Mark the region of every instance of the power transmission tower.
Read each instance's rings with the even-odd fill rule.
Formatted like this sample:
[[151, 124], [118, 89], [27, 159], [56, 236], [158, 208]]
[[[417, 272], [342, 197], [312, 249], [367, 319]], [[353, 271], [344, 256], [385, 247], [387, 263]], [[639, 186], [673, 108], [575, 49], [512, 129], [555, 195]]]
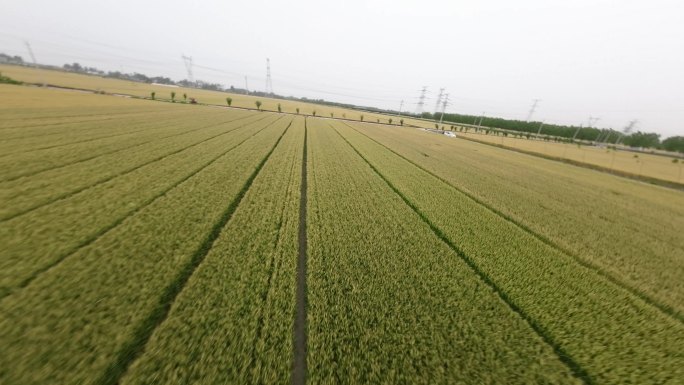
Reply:
[[24, 41], [30, 56], [35, 67], [37, 64], [37, 62], [31, 47], [30, 43], [28, 41]]
[[536, 137], [537, 135], [537, 139], [540, 135], [541, 131], [544, 124], [544, 122], [543, 120], [540, 124], [538, 131]]
[[193, 74], [193, 58], [185, 55], [183, 55], [181, 56], [184, 62], [188, 75], [188, 81], [193, 84], [195, 83], [194, 77]]
[[245, 77], [245, 90], [247, 94], [249, 94], [248, 79], [246, 75]]
[[444, 98], [443, 102], [442, 103], [442, 107], [440, 119], [440, 124], [442, 123], [446, 107], [450, 104], [449, 101], [449, 93], [447, 93]]
[[401, 116], [402, 109], [403, 109], [404, 100], [401, 100], [399, 110], [398, 116]]
[[270, 67], [270, 59], [268, 58], [266, 59], [267, 65], [266, 83], [266, 87], [265, 92], [272, 95], [273, 94], [272, 81]]
[[530, 121], [537, 107], [539, 101], [541, 101], [541, 99], [533, 99], [533, 103], [528, 113], [526, 120], [528, 122]]
[[442, 99], [443, 93], [445, 89], [444, 88], [440, 88], [438, 96], [436, 102], [434, 111], [434, 115], [436, 115], [438, 113], [440, 105], [442, 101]]
[[630, 134], [638, 123], [638, 120], [634, 119], [634, 120], [630, 121], [627, 126], [623, 128], [622, 133], [618, 133], [620, 134], [616, 140], [615, 144], [619, 144], [624, 137]]
[[420, 115], [422, 113], [425, 102], [427, 89], [427, 86], [423, 86], [420, 97], [419, 98], [419, 102], [417, 103], [416, 114]]

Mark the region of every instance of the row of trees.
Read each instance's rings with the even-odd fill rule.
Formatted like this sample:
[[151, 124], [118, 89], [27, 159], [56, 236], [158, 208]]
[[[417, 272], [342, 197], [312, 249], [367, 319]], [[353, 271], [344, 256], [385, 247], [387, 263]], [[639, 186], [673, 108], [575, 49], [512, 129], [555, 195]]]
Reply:
[[[541, 129], [542, 134], [563, 138], [590, 141], [598, 141], [611, 144], [620, 143], [633, 147], [655, 148], [684, 153], [684, 137], [676, 136], [665, 139], [661, 142], [659, 134], [638, 131], [630, 134], [625, 134], [619, 131], [611, 129], [602, 129], [587, 127], [549, 124], [542, 124], [542, 122], [532, 122], [492, 117], [456, 114], [444, 114], [443, 120], [451, 122], [497, 128], [524, 133], [535, 134]], [[440, 119], [442, 114], [434, 114], [425, 112], [418, 116], [427, 119]]]

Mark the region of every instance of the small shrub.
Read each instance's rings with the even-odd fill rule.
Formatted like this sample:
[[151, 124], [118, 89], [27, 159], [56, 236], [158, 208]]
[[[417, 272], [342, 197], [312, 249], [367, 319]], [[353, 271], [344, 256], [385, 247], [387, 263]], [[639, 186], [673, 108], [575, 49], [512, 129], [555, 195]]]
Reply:
[[300, 113], [300, 109], [298, 108], [296, 108], [296, 113], [299, 114]]
[[175, 98], [176, 94], [175, 92], [171, 92], [171, 98], [172, 102], [175, 102]]
[[391, 119], [393, 118], [389, 118], [388, 123], [389, 121], [390, 126], [391, 125], [393, 120]]
[[402, 118], [400, 121], [400, 125], [402, 125], [403, 127], [404, 121]]
[[151, 92], [151, 99], [154, 100], [155, 100], [156, 92]]
[[277, 106], [278, 112], [282, 112], [281, 104], [279, 102]]
[[230, 106], [232, 105], [232, 98], [228, 97], [227, 96], [226, 101], [227, 105]]
[[260, 110], [262, 103], [262, 102], [258, 100], [254, 102], [256, 103], [255, 104], [258, 110], [260, 111]]
[[334, 117], [333, 112], [330, 112], [330, 117], [333, 118]]
[[360, 115], [360, 121], [364, 121], [364, 116], [362, 115]]
[[185, 93], [183, 93], [183, 97], [184, 101], [187, 101], [187, 94]]
[[315, 118], [316, 115], [316, 113], [315, 109], [312, 113], [312, 114]]

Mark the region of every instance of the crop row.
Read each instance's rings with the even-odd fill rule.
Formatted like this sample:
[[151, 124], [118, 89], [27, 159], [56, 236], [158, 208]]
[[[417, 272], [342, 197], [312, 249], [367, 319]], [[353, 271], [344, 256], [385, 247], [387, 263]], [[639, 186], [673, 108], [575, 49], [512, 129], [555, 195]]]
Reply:
[[560, 354], [565, 355], [578, 366], [577, 370], [587, 382], [608, 383], [662, 383], [684, 376], [684, 327], [681, 323], [604, 278], [593, 270], [580, 265], [572, 257], [545, 243], [428, 173], [389, 151], [348, 126], [338, 124], [334, 127], [397, 191], [453, 249], [460, 253], [484, 279], [490, 280], [512, 307], [517, 308], [528, 321]]
[[324, 120], [309, 120], [309, 185], [308, 226], [308, 382], [313, 384], [342, 383], [574, 383], [571, 371], [533, 329], [517, 314], [446, 245], [430, 229], [354, 151]]
[[[222, 117], [213, 115], [196, 117], [190, 114], [185, 114], [166, 119], [156, 120], [154, 116], [143, 119], [126, 122], [125, 125], [134, 125], [144, 128], [144, 131], [88, 142], [71, 144], [40, 150], [23, 152], [0, 158], [0, 181], [5, 181], [17, 179], [21, 177], [34, 175], [40, 172], [89, 160], [100, 156], [127, 150], [158, 140], [201, 129], [216, 124]], [[70, 125], [59, 129], [58, 135], [65, 130], [70, 130], [74, 127]], [[235, 114], [231, 119], [239, 119], [241, 114]], [[89, 127], [100, 123], [88, 123]], [[247, 116], [246, 112], [243, 116]]]
[[122, 384], [179, 383], [223, 384], [230, 383], [256, 384], [261, 383], [284, 384], [289, 382], [292, 358], [292, 333], [294, 314], [294, 293], [302, 153], [304, 138], [304, 120], [300, 118], [295, 120], [252, 184], [233, 216], [214, 243], [206, 257], [177, 299], [167, 318], [155, 331], [141, 356], [122, 380]]
[[540, 235], [587, 264], [595, 266], [637, 292], [643, 292], [662, 308], [668, 308], [682, 320], [684, 316], [684, 269], [684, 240], [680, 229], [684, 228], [684, 197], [680, 192], [653, 186], [580, 168], [469, 142], [445, 138], [409, 129], [392, 129], [359, 125], [362, 132], [482, 202]]
[[264, 131], [243, 146], [221, 157], [151, 203], [87, 246], [82, 248], [23, 289], [0, 302], [0, 346], [4, 347], [0, 360], [0, 382], [8, 384], [34, 384], [50, 382], [64, 384], [101, 383], [123, 370], [128, 359], [134, 356], [177, 292], [196, 266], [210, 239], [237, 201], [246, 184], [276, 144], [289, 122], [282, 118], [276, 123], [277, 129]]
[[159, 161], [217, 138], [230, 137], [232, 131], [240, 129], [255, 121], [273, 117], [263, 116], [256, 116], [257, 120], [249, 116], [247, 120], [226, 121], [207, 125], [203, 129], [150, 142], [139, 147], [135, 147], [123, 153], [114, 153], [95, 158], [85, 162], [80, 162], [47, 171], [28, 178], [23, 178], [1, 183], [0, 198], [9, 204], [0, 210], [0, 220], [6, 220], [20, 215], [60, 199], [73, 195], [93, 186], [129, 173], [147, 165], [155, 164]]
[[[66, 199], [62, 199], [0, 224], [0, 235], [3, 257], [0, 261], [0, 286], [2, 295], [23, 285], [38, 273], [61, 261], [77, 249], [93, 241], [129, 216], [147, 205], [226, 154], [231, 157], [233, 152], [240, 152], [245, 148], [252, 148], [281, 128], [280, 124], [269, 127], [269, 123], [278, 119], [273, 116], [259, 123], [249, 124], [230, 133], [182, 150], [161, 160], [138, 168], [133, 171], [86, 189]], [[150, 154], [139, 153], [143, 159]], [[104, 163], [103, 170], [108, 166]]]

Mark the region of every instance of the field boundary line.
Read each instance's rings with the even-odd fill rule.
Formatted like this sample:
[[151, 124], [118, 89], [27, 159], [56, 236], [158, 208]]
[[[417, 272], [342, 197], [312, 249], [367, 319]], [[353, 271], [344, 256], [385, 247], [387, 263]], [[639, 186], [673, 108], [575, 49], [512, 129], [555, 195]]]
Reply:
[[537, 232], [522, 222], [503, 212], [470, 193], [452, 184], [442, 177], [418, 164], [355, 128], [348, 125], [348, 127], [391, 152], [409, 163], [440, 181], [451, 188], [505, 220], [509, 222], [548, 246], [553, 248], [569, 257], [578, 264], [587, 269], [592, 271], [616, 286], [637, 297], [645, 303], [654, 307], [666, 315], [684, 324], [684, 315], [683, 315], [670, 306], [660, 303], [646, 294], [619, 279], [595, 264], [585, 260], [576, 253], [558, 244], [546, 236]]
[[212, 164], [267, 128], [276, 123], [279, 119], [265, 126], [247, 138], [211, 159], [159, 193], [140, 204], [139, 206], [125, 214], [76, 246], [62, 255], [57, 257], [54, 262], [38, 270], [23, 281], [16, 287], [0, 295], [0, 301], [5, 298], [26, 287], [41, 275], [55, 267], [82, 248], [86, 247], [122, 223], [126, 220], [165, 195]]
[[[230, 120], [220, 123], [207, 125], [202, 127], [192, 129], [178, 133], [165, 136], [156, 137], [152, 139], [115, 150], [99, 153], [90, 157], [52, 167], [47, 168], [19, 175], [6, 179], [0, 180], [0, 183], [12, 182], [13, 181], [25, 177], [30, 177], [45, 172], [81, 163], [104, 156], [113, 154], [118, 152], [132, 149], [136, 147], [156, 141], [170, 138], [182, 135], [225, 124], [236, 122], [238, 121], [255, 115], [249, 115], [236, 119]], [[151, 129], [154, 130], [165, 127], [159, 127]]]
[[183, 266], [179, 273], [162, 292], [159, 302], [156, 307], [142, 323], [134, 330], [132, 340], [128, 341], [117, 354], [115, 361], [106, 369], [101, 377], [94, 383], [104, 385], [117, 385], [130, 366], [143, 352], [154, 331], [162, 324], [167, 317], [176, 298], [182, 291], [190, 278], [203, 261], [211, 249], [214, 243], [230, 220], [255, 179], [269, 159], [292, 124], [291, 120], [269, 151], [260, 162], [252, 173], [247, 179], [241, 189], [221, 215], [203, 241], [193, 254], [189, 261]]
[[307, 370], [307, 262], [308, 245], [307, 234], [307, 146], [307, 120], [305, 117], [304, 122], [304, 139], [301, 176], [300, 193], [299, 227], [298, 236], [298, 250], [296, 284], [296, 300], [295, 315], [293, 333], [293, 348], [292, 385], [302, 385], [306, 384]]
[[40, 208], [51, 204], [61, 200], [67, 199], [79, 193], [94, 187], [130, 173], [148, 165], [159, 161], [211, 140], [223, 135], [225, 135], [237, 130], [258, 122], [267, 118], [268, 116], [242, 125], [202, 140], [193, 144], [171, 152], [125, 170], [121, 172], [102, 179], [90, 185], [79, 188], [70, 192], [59, 195], [45, 202], [33, 206], [20, 212], [18, 212], [0, 219], [0, 223], [2, 223], [23, 215]]
[[571, 372], [575, 377], [588, 385], [594, 384], [594, 382], [584, 368], [578, 363], [556, 342], [549, 335], [544, 328], [540, 325], [509, 297], [504, 290], [499, 287], [489, 275], [480, 269], [476, 262], [457, 246], [407, 197], [393, 184], [355, 147], [336, 129], [331, 124], [330, 126], [363, 160], [390, 188], [393, 192], [397, 194], [408, 207], [414, 211], [418, 216], [442, 242], [458, 256], [480, 279], [484, 283], [493, 290], [504, 303], [515, 313], [530, 326], [530, 327], [554, 352], [559, 359]]

